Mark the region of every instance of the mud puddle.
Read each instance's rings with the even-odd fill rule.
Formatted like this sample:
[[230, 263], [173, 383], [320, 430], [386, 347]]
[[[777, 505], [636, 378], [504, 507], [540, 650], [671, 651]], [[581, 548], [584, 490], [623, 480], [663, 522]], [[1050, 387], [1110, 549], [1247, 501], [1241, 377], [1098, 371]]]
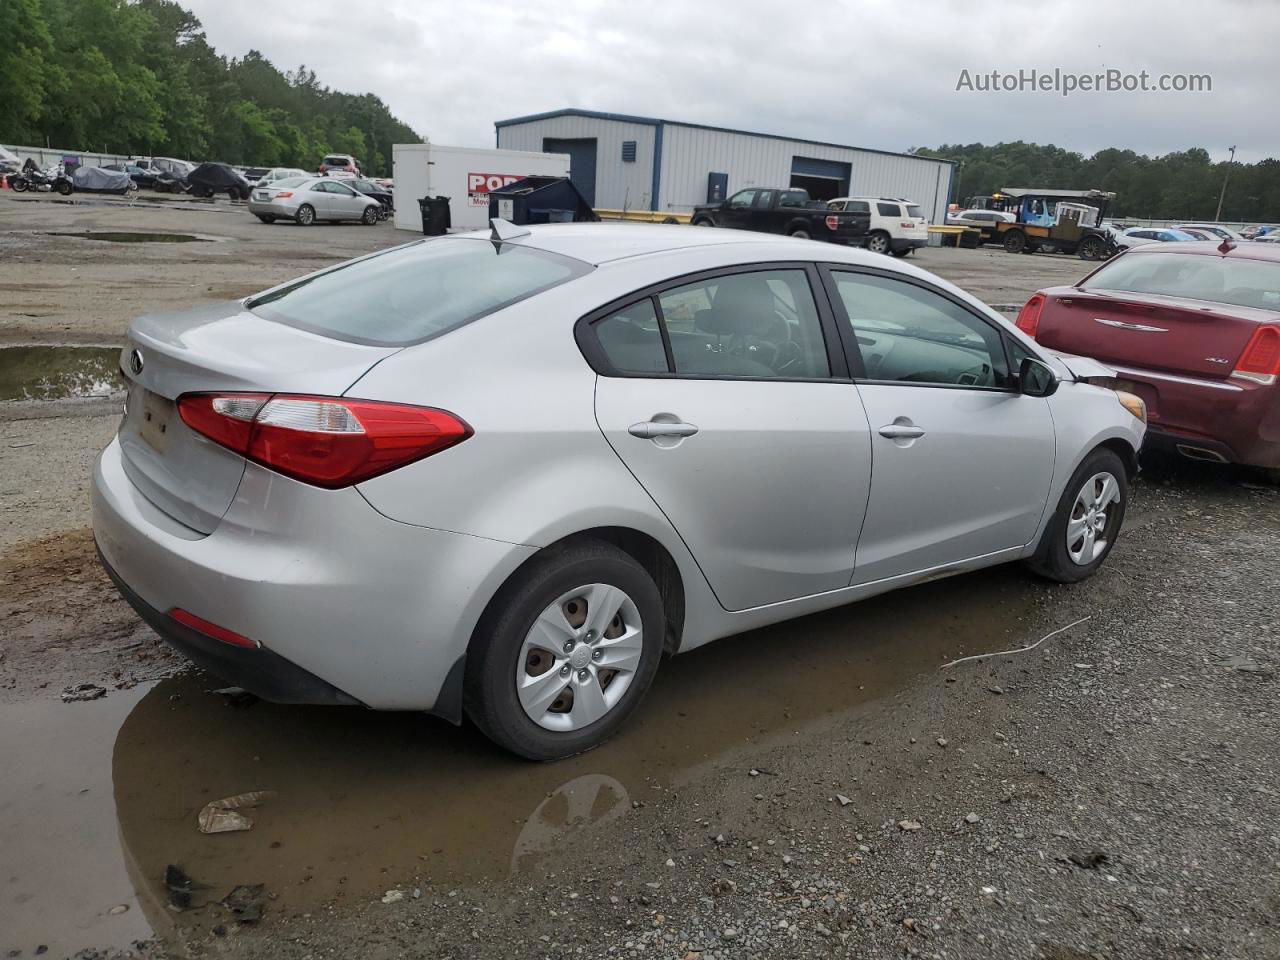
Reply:
[[120, 348], [85, 346], [17, 346], [0, 348], [0, 400], [53, 400], [75, 398], [105, 397], [124, 391], [119, 369]]
[[[210, 690], [221, 682], [192, 673], [88, 703], [32, 702], [0, 706], [0, 753], [10, 774], [0, 781], [0, 847], [6, 851], [0, 922], [0, 949], [121, 947], [150, 928], [162, 936], [199, 936], [233, 919], [217, 902], [238, 885], [265, 884], [266, 919], [381, 897], [390, 888], [438, 895], [459, 884], [548, 871], [582, 831], [615, 831], [623, 843], [632, 806], [718, 769], [751, 768], [754, 756], [803, 727], [837, 718], [861, 704], [893, 693], [952, 657], [1003, 649], [1034, 640], [1036, 592], [1021, 569], [1005, 568], [927, 585], [722, 641], [666, 663], [646, 702], [619, 737], [591, 753], [554, 764], [528, 764], [498, 752], [476, 733], [423, 716], [261, 703], [238, 708]], [[248, 832], [199, 834], [196, 815], [211, 800], [257, 790], [273, 791]], [[193, 910], [173, 912], [162, 880], [168, 864], [177, 864], [199, 885]]]
[[48, 232], [48, 236], [64, 238], [84, 239], [116, 243], [190, 243], [213, 242], [213, 238], [189, 234], [154, 232], [86, 231], [80, 232]]

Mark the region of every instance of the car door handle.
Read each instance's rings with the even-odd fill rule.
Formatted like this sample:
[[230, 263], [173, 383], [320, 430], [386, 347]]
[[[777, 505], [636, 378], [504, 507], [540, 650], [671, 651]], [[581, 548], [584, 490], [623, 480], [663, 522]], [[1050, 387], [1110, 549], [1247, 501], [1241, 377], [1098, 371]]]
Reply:
[[925, 435], [925, 430], [915, 425], [893, 423], [879, 428], [880, 436], [891, 439], [916, 439]]
[[643, 439], [651, 439], [663, 437], [688, 437], [697, 433], [699, 428], [693, 424], [678, 422], [654, 421], [653, 420], [633, 424], [627, 430], [633, 436]]

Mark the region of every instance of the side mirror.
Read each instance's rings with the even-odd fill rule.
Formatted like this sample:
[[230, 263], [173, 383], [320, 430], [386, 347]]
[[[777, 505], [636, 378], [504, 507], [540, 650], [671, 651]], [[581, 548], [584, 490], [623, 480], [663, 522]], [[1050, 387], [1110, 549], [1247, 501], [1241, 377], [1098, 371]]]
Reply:
[[1035, 397], [1048, 397], [1056, 392], [1060, 383], [1060, 379], [1056, 372], [1044, 362], [1032, 357], [1025, 357], [1020, 364], [1018, 385], [1020, 391], [1023, 395]]

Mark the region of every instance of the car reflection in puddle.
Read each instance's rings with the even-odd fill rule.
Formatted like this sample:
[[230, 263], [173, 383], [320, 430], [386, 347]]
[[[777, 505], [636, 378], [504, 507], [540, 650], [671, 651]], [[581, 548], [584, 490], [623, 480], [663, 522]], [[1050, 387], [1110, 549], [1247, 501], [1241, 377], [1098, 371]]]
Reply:
[[[109, 777], [128, 885], [123, 888], [118, 861], [100, 872], [108, 889], [93, 889], [72, 905], [57, 902], [59, 872], [86, 871], [65, 847], [77, 824], [69, 819], [61, 834], [50, 826], [38, 860], [15, 864], [16, 883], [37, 890], [36, 903], [0, 903], [0, 930], [8, 911], [21, 920], [35, 906], [69, 932], [84, 928], [86, 905], [133, 902], [130, 936], [141, 912], [159, 935], [199, 936], [233, 918], [216, 903], [239, 885], [266, 885], [265, 922], [331, 905], [369, 901], [394, 888], [430, 896], [466, 884], [557, 870], [556, 858], [605, 833], [631, 844], [629, 811], [713, 767], [744, 766], [801, 728], [902, 688], [907, 681], [956, 656], [1003, 649], [1028, 639], [1037, 593], [1020, 569], [1002, 568], [923, 586], [718, 642], [668, 663], [642, 707], [618, 736], [597, 750], [556, 763], [531, 765], [500, 752], [476, 732], [419, 715], [258, 703], [239, 708], [210, 691], [221, 682], [196, 672], [158, 683], [138, 698], [116, 734]], [[51, 704], [27, 730], [39, 737], [76, 735], [66, 726], [80, 724], [86, 742], [100, 742], [110, 705], [138, 697], [128, 690], [91, 704]], [[197, 831], [197, 813], [210, 801], [261, 789], [275, 792], [256, 810], [252, 830], [209, 835]], [[0, 806], [9, 827], [40, 817], [23, 806], [39, 800], [34, 785], [0, 784]], [[172, 863], [199, 885], [190, 911], [170, 910], [163, 876]], [[110, 945], [109, 929], [98, 925], [84, 943], [61, 943], [66, 949]], [[91, 856], [113, 857], [107, 843]], [[86, 775], [95, 792], [108, 786]]]

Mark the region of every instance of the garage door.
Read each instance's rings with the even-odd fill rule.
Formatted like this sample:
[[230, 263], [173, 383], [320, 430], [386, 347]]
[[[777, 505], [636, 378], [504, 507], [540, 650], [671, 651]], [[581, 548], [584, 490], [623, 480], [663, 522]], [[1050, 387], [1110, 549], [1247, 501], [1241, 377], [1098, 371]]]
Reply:
[[851, 177], [851, 163], [795, 156], [792, 161], [790, 186], [807, 190], [814, 200], [828, 200], [848, 194]]

